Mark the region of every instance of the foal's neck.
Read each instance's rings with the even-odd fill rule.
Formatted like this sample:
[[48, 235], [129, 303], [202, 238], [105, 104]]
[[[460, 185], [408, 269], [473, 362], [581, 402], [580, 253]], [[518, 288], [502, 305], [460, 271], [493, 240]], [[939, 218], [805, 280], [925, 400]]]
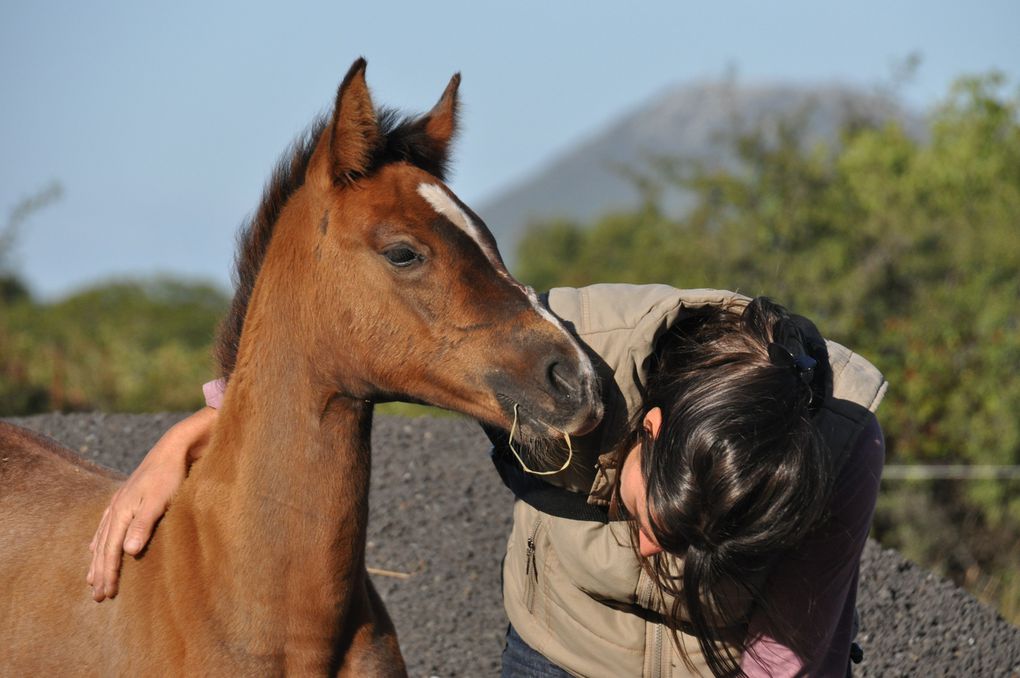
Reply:
[[332, 647], [355, 593], [364, 585], [364, 547], [367, 522], [372, 406], [364, 401], [336, 396], [312, 386], [316, 380], [311, 369], [304, 369], [284, 352], [263, 352], [257, 361], [239, 358], [209, 451], [196, 464], [182, 497], [184, 520], [192, 522], [197, 539], [202, 575], [211, 581], [217, 616], [239, 631], [233, 642], [253, 644], [261, 652], [279, 652], [281, 642], [290, 654], [296, 643], [312, 654], [318, 645]]

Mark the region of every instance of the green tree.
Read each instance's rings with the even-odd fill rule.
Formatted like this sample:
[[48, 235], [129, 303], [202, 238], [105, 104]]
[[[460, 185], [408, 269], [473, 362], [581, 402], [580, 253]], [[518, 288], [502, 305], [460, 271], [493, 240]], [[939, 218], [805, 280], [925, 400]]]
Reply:
[[0, 413], [10, 415], [55, 410], [64, 411], [94, 409], [128, 412], [195, 409], [202, 404], [201, 390], [196, 387], [215, 373], [211, 357], [211, 344], [217, 323], [227, 307], [227, 298], [218, 288], [205, 284], [166, 279], [110, 283], [90, 288], [55, 303], [39, 304], [27, 300], [6, 306], [0, 320], [0, 348], [3, 352], [0, 367]]
[[7, 221], [0, 233], [0, 308], [30, 297], [28, 288], [17, 273], [13, 252], [21, 226], [35, 213], [58, 201], [63, 196], [63, 187], [57, 182], [53, 182], [44, 188], [18, 202], [10, 212]]
[[61, 198], [64, 189], [55, 182], [16, 204], [0, 234], [0, 416], [60, 410], [154, 411], [195, 409], [203, 402], [198, 386], [212, 375], [211, 344], [217, 322], [227, 307], [225, 294], [211, 285], [165, 278], [142, 281], [122, 281], [93, 286], [54, 303], [36, 303], [17, 273], [13, 252], [21, 228], [36, 213]]

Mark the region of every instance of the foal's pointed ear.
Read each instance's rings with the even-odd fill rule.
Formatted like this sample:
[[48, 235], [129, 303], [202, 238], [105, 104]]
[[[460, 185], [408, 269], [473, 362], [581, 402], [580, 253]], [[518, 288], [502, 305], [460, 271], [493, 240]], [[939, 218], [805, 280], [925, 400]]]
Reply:
[[424, 118], [424, 130], [436, 162], [439, 166], [446, 166], [451, 143], [457, 133], [459, 104], [458, 93], [461, 78], [460, 73], [456, 73], [451, 79], [440, 99], [430, 112]]
[[366, 60], [360, 57], [351, 67], [339, 87], [332, 119], [329, 146], [330, 171], [334, 180], [346, 181], [369, 170], [373, 155], [380, 142], [379, 127], [365, 78]]

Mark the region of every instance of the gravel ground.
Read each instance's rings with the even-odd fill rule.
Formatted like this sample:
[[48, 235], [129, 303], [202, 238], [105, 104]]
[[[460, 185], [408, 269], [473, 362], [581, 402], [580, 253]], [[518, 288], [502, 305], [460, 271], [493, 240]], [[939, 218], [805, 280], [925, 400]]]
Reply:
[[[511, 496], [500, 483], [487, 457], [487, 441], [475, 423], [454, 418], [409, 419], [379, 416], [373, 431], [374, 457], [368, 551], [368, 566], [411, 574], [408, 578], [373, 577], [396, 625], [411, 676], [496, 676], [506, 623], [500, 600], [499, 567], [511, 515]], [[854, 674], [861, 676], [1020, 676], [1020, 628], [1014, 627], [964, 591], [872, 542], [868, 544], [862, 568], [859, 602], [865, 658]], [[160, 434], [182, 415], [58, 414], [11, 420], [53, 437], [91, 460], [129, 472]]]

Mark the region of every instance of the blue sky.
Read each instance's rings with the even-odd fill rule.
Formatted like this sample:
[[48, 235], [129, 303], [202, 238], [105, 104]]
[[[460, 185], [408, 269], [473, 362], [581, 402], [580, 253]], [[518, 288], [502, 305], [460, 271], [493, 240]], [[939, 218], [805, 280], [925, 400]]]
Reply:
[[923, 65], [901, 94], [920, 110], [933, 104], [957, 75], [1000, 69], [1016, 87], [1020, 73], [1020, 4], [1014, 1], [958, 2], [684, 2], [531, 1], [495, 2], [224, 3], [40, 2], [0, 6], [0, 150], [0, 225], [16, 202], [56, 180], [66, 189], [61, 200], [24, 223], [15, 255], [20, 269], [36, 293], [51, 298], [82, 284], [106, 277], [166, 273], [199, 276], [227, 286], [235, 232], [243, 216], [253, 209], [276, 157], [314, 115], [328, 107], [342, 74], [359, 54], [369, 59], [368, 78], [376, 101], [420, 112], [431, 106], [454, 71], [462, 72], [463, 123], [451, 186], [469, 204], [478, 206], [564, 150], [670, 86], [737, 73], [739, 81], [840, 82], [872, 87], [889, 81], [894, 65], [916, 51]]

